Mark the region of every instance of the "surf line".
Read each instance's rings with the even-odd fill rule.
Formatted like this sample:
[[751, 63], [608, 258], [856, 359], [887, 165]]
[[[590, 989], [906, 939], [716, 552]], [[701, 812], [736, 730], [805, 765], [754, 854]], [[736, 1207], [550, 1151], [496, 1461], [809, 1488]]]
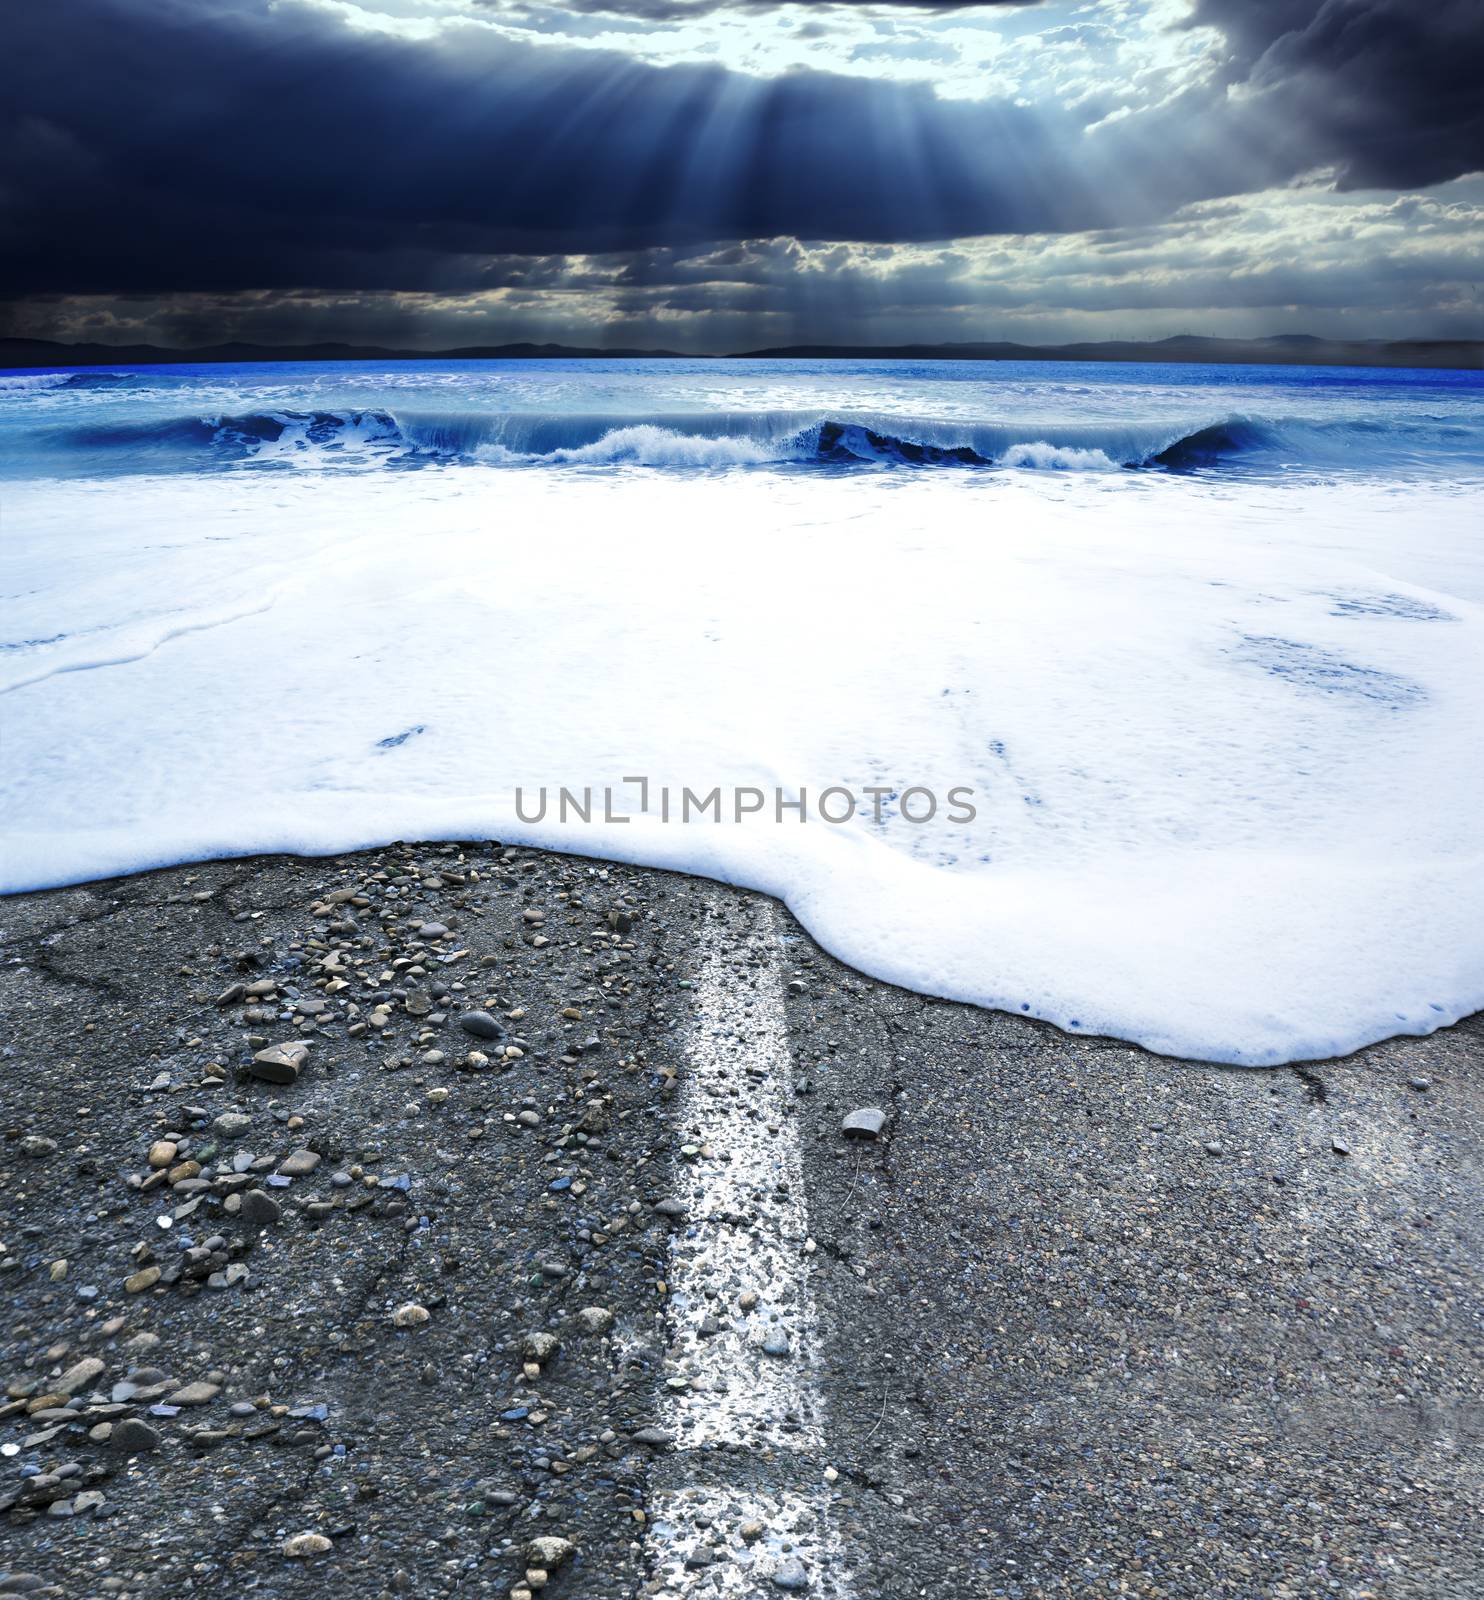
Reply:
[[707, 1597], [751, 1596], [761, 1584], [846, 1600], [843, 1553], [829, 1521], [832, 1493], [825, 1477], [825, 1404], [812, 1375], [818, 1332], [808, 1268], [811, 1253], [800, 1141], [787, 1105], [793, 1079], [781, 974], [777, 914], [770, 901], [714, 897], [697, 945], [695, 1006], [675, 1120], [682, 1142], [670, 1212], [676, 1219], [669, 1257], [669, 1349], [664, 1423], [677, 1452], [658, 1460], [647, 1525], [648, 1561], [655, 1600], [680, 1600], [703, 1589]]

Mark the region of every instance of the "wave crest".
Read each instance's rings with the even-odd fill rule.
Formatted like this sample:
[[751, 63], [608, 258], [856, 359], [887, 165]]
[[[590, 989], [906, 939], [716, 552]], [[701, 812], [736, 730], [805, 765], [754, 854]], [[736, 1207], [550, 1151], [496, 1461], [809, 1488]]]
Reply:
[[1332, 460], [1358, 447], [1353, 428], [1336, 437], [1321, 424], [1267, 422], [1239, 416], [1175, 425], [965, 423], [918, 417], [834, 416], [796, 412], [691, 413], [648, 417], [517, 413], [397, 414], [376, 408], [167, 417], [144, 422], [114, 422], [52, 430], [53, 446], [79, 454], [93, 470], [111, 460], [118, 470], [168, 470], [171, 465], [328, 464], [373, 458], [405, 465], [470, 462], [499, 466], [638, 466], [703, 469], [782, 465], [875, 469], [910, 468], [1007, 469], [1072, 472], [1148, 469], [1181, 473], [1217, 470], [1230, 465]]

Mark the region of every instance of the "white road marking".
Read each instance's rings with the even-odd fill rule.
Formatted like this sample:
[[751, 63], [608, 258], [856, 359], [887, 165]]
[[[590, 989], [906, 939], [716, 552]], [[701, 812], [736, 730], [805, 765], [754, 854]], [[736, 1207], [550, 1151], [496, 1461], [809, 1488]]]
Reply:
[[[674, 1196], [687, 1210], [672, 1236], [669, 1263], [671, 1347], [666, 1426], [680, 1451], [698, 1451], [694, 1483], [685, 1484], [683, 1456], [681, 1486], [652, 1494], [647, 1536], [656, 1597], [732, 1597], [804, 1586], [812, 1597], [845, 1596], [842, 1553], [830, 1527], [831, 1490], [823, 1480], [824, 1407], [812, 1375], [818, 1335], [809, 1278], [808, 1226], [801, 1153], [789, 1107], [792, 1077], [774, 908], [760, 899], [745, 914], [709, 920], [700, 940], [695, 1012], [674, 1126], [685, 1145]], [[730, 1458], [755, 1482], [761, 1462], [768, 1475], [765, 1489], [722, 1484]]]
[[[696, 988], [696, 1010], [675, 1124], [696, 1154], [680, 1164], [675, 1196], [688, 1211], [670, 1243], [672, 1371], [690, 1380], [690, 1390], [677, 1392], [673, 1422], [680, 1449], [714, 1443], [820, 1445], [818, 1403], [805, 1376], [815, 1349], [815, 1316], [807, 1275], [807, 1223], [801, 1155], [787, 1105], [792, 1072], [780, 975], [773, 959], [758, 965], [751, 941], [727, 940], [725, 923], [712, 922], [704, 932]], [[772, 907], [761, 901], [752, 926], [767, 945], [777, 945]]]
[[796, 1562], [808, 1587], [800, 1590], [814, 1599], [845, 1596], [838, 1547], [828, 1533], [828, 1498], [822, 1493], [775, 1493], [689, 1488], [662, 1492], [651, 1500], [651, 1554], [659, 1587], [653, 1591], [657, 1600], [675, 1600], [694, 1595], [720, 1600], [780, 1593], [774, 1575], [787, 1577], [788, 1565]]

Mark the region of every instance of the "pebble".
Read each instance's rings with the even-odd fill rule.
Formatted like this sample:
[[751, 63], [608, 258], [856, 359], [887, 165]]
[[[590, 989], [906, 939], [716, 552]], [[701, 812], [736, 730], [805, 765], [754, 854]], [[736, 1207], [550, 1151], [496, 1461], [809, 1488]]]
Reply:
[[159, 1448], [162, 1436], [157, 1430], [138, 1418], [125, 1418], [114, 1425], [109, 1444], [128, 1454], [151, 1453]]
[[876, 1107], [862, 1107], [851, 1111], [844, 1118], [841, 1125], [841, 1132], [844, 1137], [855, 1139], [871, 1141], [879, 1138], [885, 1126], [887, 1118], [886, 1112]]
[[398, 1328], [410, 1328], [422, 1325], [430, 1321], [431, 1315], [427, 1308], [415, 1302], [409, 1302], [397, 1308], [392, 1314], [391, 1321]]
[[219, 1137], [234, 1140], [245, 1136], [251, 1128], [251, 1118], [244, 1113], [228, 1111], [221, 1114], [214, 1119], [212, 1127]]
[[255, 1226], [270, 1226], [279, 1223], [282, 1214], [281, 1205], [263, 1190], [254, 1188], [242, 1193], [239, 1214], [243, 1220]]
[[208, 1404], [220, 1394], [221, 1386], [212, 1382], [198, 1381], [184, 1386], [168, 1396], [166, 1404], [182, 1407], [188, 1407]]
[[576, 1546], [569, 1540], [556, 1536], [540, 1536], [530, 1540], [525, 1547], [524, 1558], [529, 1566], [551, 1572], [562, 1566], [576, 1552]]
[[504, 1030], [500, 1023], [487, 1012], [475, 1010], [459, 1016], [459, 1025], [463, 1031], [474, 1037], [490, 1040], [500, 1039], [504, 1034]]
[[69, 1368], [55, 1384], [56, 1391], [68, 1396], [72, 1396], [91, 1385], [105, 1370], [105, 1362], [96, 1358], [84, 1358]]
[[1409, 1086], [1414, 1090], [1420, 1092], [1427, 1092], [1431, 1087], [1431, 1081], [1429, 1077], [1419, 1075], [1409, 1079]]
[[530, 1361], [540, 1366], [544, 1365], [556, 1355], [560, 1346], [556, 1336], [545, 1332], [530, 1332], [522, 1340], [522, 1354]]
[[327, 1537], [317, 1533], [307, 1532], [295, 1535], [286, 1540], [281, 1548], [284, 1556], [295, 1559], [301, 1559], [327, 1552], [332, 1549], [332, 1541]]
[[265, 1081], [282, 1085], [290, 1085], [295, 1082], [308, 1057], [308, 1046], [298, 1040], [268, 1047], [258, 1051], [253, 1055], [249, 1069], [252, 1075]]
[[614, 1315], [607, 1307], [591, 1306], [580, 1309], [574, 1318], [585, 1333], [597, 1335], [608, 1331], [614, 1324]]
[[313, 1173], [322, 1161], [319, 1154], [307, 1149], [299, 1149], [294, 1151], [279, 1164], [278, 1172], [284, 1176], [295, 1177], [307, 1176]]
[[808, 1589], [810, 1580], [802, 1562], [795, 1558], [789, 1557], [780, 1562], [771, 1575], [771, 1580], [775, 1587], [790, 1592], [798, 1592]]

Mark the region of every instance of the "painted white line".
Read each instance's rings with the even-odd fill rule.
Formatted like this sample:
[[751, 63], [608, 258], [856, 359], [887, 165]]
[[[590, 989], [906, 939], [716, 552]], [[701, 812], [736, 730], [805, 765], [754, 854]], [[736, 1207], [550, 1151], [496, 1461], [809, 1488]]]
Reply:
[[807, 1375], [815, 1350], [815, 1315], [807, 1277], [807, 1223], [801, 1155], [787, 1107], [792, 1075], [772, 907], [760, 901], [747, 922], [711, 920], [702, 935], [693, 1024], [675, 1124], [691, 1155], [680, 1162], [675, 1197], [687, 1209], [670, 1249], [671, 1376], [689, 1380], [689, 1389], [674, 1389], [672, 1426], [681, 1449], [712, 1443], [816, 1447], [822, 1442], [818, 1404]]
[[688, 1488], [659, 1493], [651, 1498], [651, 1550], [657, 1587], [651, 1591], [654, 1600], [679, 1600], [695, 1594], [718, 1600], [786, 1592], [790, 1587], [817, 1600], [846, 1596], [838, 1548], [829, 1531], [827, 1498], [821, 1493], [781, 1491], [774, 1493]]
[[[674, 1197], [686, 1209], [671, 1238], [669, 1267], [671, 1352], [667, 1365], [667, 1427], [679, 1452], [698, 1451], [689, 1485], [681, 1456], [681, 1488], [660, 1488], [651, 1495], [647, 1538], [654, 1600], [724, 1600], [763, 1593], [805, 1592], [819, 1600], [847, 1595], [842, 1551], [830, 1525], [831, 1490], [824, 1480], [825, 1411], [814, 1378], [817, 1332], [809, 1275], [808, 1225], [801, 1154], [789, 1108], [792, 1078], [774, 907], [763, 899], [741, 908], [731, 896], [701, 933], [693, 1022], [674, 1124], [684, 1145]], [[769, 1476], [765, 1489], [721, 1483], [730, 1467], [756, 1484], [760, 1462]]]

